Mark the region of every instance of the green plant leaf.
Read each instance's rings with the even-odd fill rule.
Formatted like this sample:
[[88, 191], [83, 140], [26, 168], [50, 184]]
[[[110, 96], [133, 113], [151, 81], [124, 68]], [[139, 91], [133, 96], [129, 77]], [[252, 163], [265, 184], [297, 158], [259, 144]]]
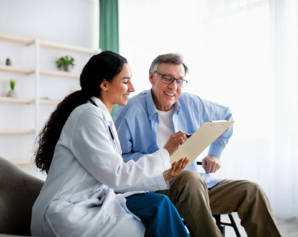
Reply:
[[66, 65], [71, 65], [72, 67], [76, 64], [74, 64], [74, 59], [70, 56], [65, 55], [67, 56], [63, 57], [62, 57], [58, 60], [56, 62], [57, 67], [59, 68]]
[[15, 82], [16, 84], [15, 80], [11, 79], [10, 82], [10, 86], [11, 90], [14, 90], [15, 86]]

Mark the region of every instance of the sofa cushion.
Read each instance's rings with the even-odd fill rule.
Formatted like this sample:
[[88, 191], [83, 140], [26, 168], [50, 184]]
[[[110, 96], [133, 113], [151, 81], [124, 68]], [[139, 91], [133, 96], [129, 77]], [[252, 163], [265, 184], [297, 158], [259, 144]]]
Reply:
[[9, 161], [5, 159], [0, 157], [0, 234], [23, 235], [31, 235], [30, 229], [31, 215], [32, 211], [32, 207], [43, 185], [43, 181], [28, 174], [20, 170], [17, 166], [13, 164]]

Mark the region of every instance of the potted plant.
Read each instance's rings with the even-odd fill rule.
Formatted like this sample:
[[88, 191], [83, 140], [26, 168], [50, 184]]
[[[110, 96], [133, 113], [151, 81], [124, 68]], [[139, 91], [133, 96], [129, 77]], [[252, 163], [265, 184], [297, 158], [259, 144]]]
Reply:
[[6, 64], [7, 66], [11, 66], [11, 61], [8, 57], [6, 60]]
[[17, 94], [14, 90], [16, 81], [12, 79], [10, 81], [10, 86], [11, 90], [8, 92], [7, 97], [17, 97]]
[[74, 67], [72, 66], [76, 65], [74, 63], [74, 59], [70, 56], [64, 56], [66, 57], [62, 57], [56, 61], [56, 64], [58, 68], [59, 68], [63, 67], [64, 71], [65, 71], [69, 72], [70, 70], [70, 66]]

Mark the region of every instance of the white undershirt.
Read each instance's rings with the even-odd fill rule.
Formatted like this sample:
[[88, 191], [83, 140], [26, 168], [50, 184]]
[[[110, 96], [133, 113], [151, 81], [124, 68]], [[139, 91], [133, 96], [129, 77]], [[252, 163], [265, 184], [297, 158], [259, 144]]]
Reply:
[[159, 117], [159, 123], [157, 131], [157, 139], [159, 147], [159, 148], [163, 148], [166, 143], [171, 135], [175, 133], [174, 128], [173, 122], [172, 120], [174, 112], [174, 109], [169, 110], [171, 111], [161, 111], [157, 110]]

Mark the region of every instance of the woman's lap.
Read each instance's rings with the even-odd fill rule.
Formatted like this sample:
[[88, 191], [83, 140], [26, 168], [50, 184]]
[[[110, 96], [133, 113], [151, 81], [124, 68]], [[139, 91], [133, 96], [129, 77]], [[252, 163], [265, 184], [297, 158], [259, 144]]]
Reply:
[[184, 236], [188, 236], [183, 223], [181, 219], [179, 214], [171, 202], [168, 197], [162, 194], [152, 193], [145, 193], [131, 196], [126, 198], [127, 199], [126, 206], [130, 211], [141, 219], [143, 223], [146, 228], [146, 236]]

